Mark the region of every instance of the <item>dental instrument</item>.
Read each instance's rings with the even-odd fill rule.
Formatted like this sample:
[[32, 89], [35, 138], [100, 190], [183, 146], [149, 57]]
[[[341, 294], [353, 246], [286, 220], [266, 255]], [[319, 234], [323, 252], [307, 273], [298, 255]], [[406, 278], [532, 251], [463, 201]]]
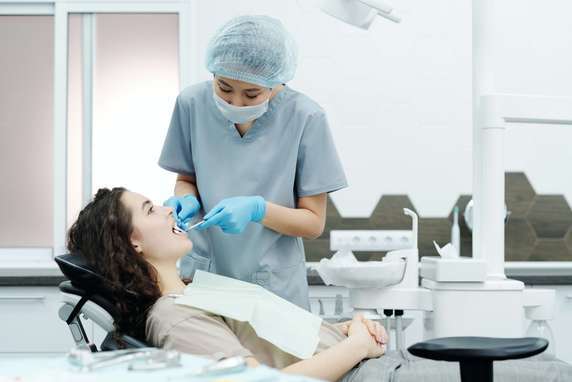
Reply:
[[225, 374], [232, 374], [244, 371], [247, 367], [246, 359], [241, 356], [235, 356], [215, 361], [183, 375], [167, 379], [170, 381], [174, 380], [187, 379], [193, 377], [210, 377]]
[[192, 374], [190, 375], [202, 376], [223, 374], [234, 373], [244, 370], [247, 366], [245, 358], [241, 356], [235, 356], [216, 361], [203, 367], [197, 374]]
[[454, 249], [456, 257], [460, 256], [460, 230], [458, 222], [459, 209], [458, 206], [454, 206], [453, 219], [453, 224], [451, 230], [451, 243]]
[[172, 350], [167, 351], [153, 352], [149, 356], [145, 358], [140, 360], [138, 359], [128, 364], [128, 370], [133, 371], [146, 371], [161, 370], [181, 366], [181, 355], [178, 351]]
[[[155, 348], [144, 348], [117, 350], [99, 353], [93, 353], [88, 347], [82, 346], [71, 349], [67, 356], [68, 362], [82, 371], [88, 372], [97, 369], [129, 363], [128, 370], [153, 370], [166, 368], [180, 366], [180, 353], [173, 350], [168, 351]], [[137, 364], [140, 360], [144, 364]]]
[[185, 229], [180, 228], [178, 225], [175, 225], [175, 227], [173, 229], [177, 231], [179, 233], [184, 233], [188, 232], [193, 229], [197, 227], [201, 224], [205, 222], [205, 220], [202, 220], [198, 222]]

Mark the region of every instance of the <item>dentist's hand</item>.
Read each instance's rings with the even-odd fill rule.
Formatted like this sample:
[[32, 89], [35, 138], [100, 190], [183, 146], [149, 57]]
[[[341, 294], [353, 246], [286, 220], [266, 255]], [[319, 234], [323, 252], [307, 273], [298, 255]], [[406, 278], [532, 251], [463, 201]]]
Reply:
[[214, 225], [218, 225], [226, 233], [236, 234], [241, 233], [249, 222], [259, 222], [264, 218], [266, 211], [266, 201], [260, 196], [241, 196], [224, 199], [208, 212], [204, 217], [205, 222], [198, 226], [196, 229], [203, 230]]
[[195, 214], [200, 210], [201, 206], [197, 198], [192, 194], [188, 194], [183, 196], [172, 196], [162, 204], [173, 209], [174, 216], [177, 221], [177, 225], [182, 226], [186, 225]]

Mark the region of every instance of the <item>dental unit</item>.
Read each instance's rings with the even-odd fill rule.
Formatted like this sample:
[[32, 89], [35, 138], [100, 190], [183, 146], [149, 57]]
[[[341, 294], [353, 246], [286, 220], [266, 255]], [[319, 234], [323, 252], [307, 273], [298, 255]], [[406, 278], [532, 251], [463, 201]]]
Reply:
[[[572, 125], [572, 98], [490, 93], [490, 86], [494, 83], [483, 46], [496, 37], [484, 21], [488, 2], [472, 1], [473, 71], [473, 200], [474, 206], [473, 227], [473, 258], [448, 255], [448, 249], [438, 257], [430, 256], [419, 259], [417, 244], [417, 216], [410, 210], [404, 210], [412, 219], [412, 229], [404, 235], [396, 230], [392, 232], [410, 239], [403, 242], [407, 247], [395, 247], [395, 243], [383, 242], [372, 243], [366, 248], [358, 241], [337, 240], [342, 235], [352, 235], [354, 231], [332, 231], [330, 238], [331, 251], [339, 251], [330, 259], [322, 259], [316, 268], [326, 284], [346, 287], [349, 291], [349, 302], [354, 311], [364, 311], [375, 317], [384, 313], [388, 323], [391, 316], [396, 313], [395, 326], [401, 330], [403, 311], [414, 310], [424, 311], [424, 338], [457, 336], [522, 337], [525, 333], [524, 326], [525, 318], [535, 322], [553, 319], [555, 291], [548, 289], [526, 289], [521, 281], [507, 279], [504, 270], [505, 219], [504, 150], [504, 130], [510, 126], [532, 125], [537, 126]], [[376, 1], [339, 0], [320, 5], [322, 11], [348, 24], [367, 30], [376, 16], [394, 15], [391, 7]], [[382, 262], [357, 262], [350, 250], [388, 251]], [[457, 232], [451, 232], [454, 239], [451, 248], [457, 247]], [[392, 237], [391, 231], [370, 231], [371, 235], [382, 232]], [[401, 266], [396, 275], [394, 261]], [[371, 280], [371, 274], [377, 274], [377, 280]], [[397, 348], [403, 346], [398, 339]], [[401, 339], [401, 332], [395, 337]]]
[[[343, 235], [354, 235], [356, 231], [331, 231], [331, 250], [338, 251], [331, 259], [323, 259], [316, 268], [326, 284], [347, 287], [349, 291], [349, 302], [354, 311], [363, 311], [380, 318], [382, 312], [388, 317], [396, 312], [396, 339], [402, 339], [402, 311], [415, 310], [424, 311], [424, 338], [463, 336], [521, 337], [525, 335], [524, 320], [545, 321], [553, 319], [555, 292], [549, 289], [527, 289], [521, 281], [508, 279], [504, 272], [504, 226], [505, 216], [504, 193], [503, 132], [510, 126], [522, 124], [549, 125], [572, 125], [572, 98], [509, 95], [497, 94], [480, 97], [479, 145], [474, 148], [482, 159], [475, 175], [475, 191], [481, 203], [475, 202], [473, 258], [455, 256], [453, 246], [435, 247], [440, 255], [420, 258], [417, 246], [418, 216], [407, 208], [403, 211], [413, 219], [411, 231], [394, 231], [406, 239], [410, 247], [397, 249], [380, 240], [378, 247], [369, 243], [366, 251], [388, 251], [383, 261], [358, 262], [349, 251], [365, 249], [359, 242], [338, 239]], [[382, 232], [389, 234], [393, 231], [371, 231], [371, 235]], [[398, 350], [403, 345], [401, 340], [396, 340]]]

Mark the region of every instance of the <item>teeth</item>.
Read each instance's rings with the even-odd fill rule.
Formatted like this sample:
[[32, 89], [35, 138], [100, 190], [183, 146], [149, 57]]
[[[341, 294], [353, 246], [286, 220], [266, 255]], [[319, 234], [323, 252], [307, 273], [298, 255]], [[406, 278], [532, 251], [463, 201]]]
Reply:
[[184, 234], [184, 231], [183, 231], [179, 228], [175, 226], [175, 227], [172, 228], [172, 232], [175, 234], [180, 235]]

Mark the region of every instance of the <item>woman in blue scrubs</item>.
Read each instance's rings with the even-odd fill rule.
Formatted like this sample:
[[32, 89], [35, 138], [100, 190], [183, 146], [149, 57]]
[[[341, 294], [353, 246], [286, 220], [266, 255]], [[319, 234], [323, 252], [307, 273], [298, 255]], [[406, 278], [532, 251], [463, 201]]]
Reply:
[[265, 16], [243, 16], [231, 20], [220, 29], [208, 44], [207, 67], [215, 79], [188, 87], [179, 94], [159, 162], [160, 167], [178, 174], [173, 197], [164, 203], [173, 208], [180, 225], [185, 225], [203, 210], [205, 222], [189, 233], [195, 245], [192, 253], [181, 262], [181, 276], [188, 277], [198, 268], [260, 285], [305, 309], [309, 309], [309, 302], [304, 250], [302, 238], [316, 238], [322, 234], [325, 225], [327, 193], [346, 187], [347, 183], [331, 134], [324, 111], [316, 102], [286, 85], [294, 76], [297, 56], [294, 42], [279, 20]]

